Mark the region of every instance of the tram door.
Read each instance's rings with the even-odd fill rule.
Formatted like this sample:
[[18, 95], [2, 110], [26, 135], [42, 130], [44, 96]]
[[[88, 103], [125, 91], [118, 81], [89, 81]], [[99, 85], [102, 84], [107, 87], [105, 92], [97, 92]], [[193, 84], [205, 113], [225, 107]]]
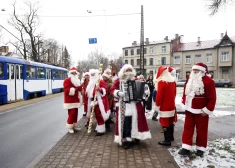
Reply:
[[47, 84], [48, 85], [47, 90], [47, 94], [51, 94], [52, 92], [52, 86], [51, 73], [51, 69], [46, 69], [46, 80], [48, 81]]
[[23, 66], [18, 64], [8, 64], [7, 70], [8, 74], [8, 101], [13, 101], [23, 99]]

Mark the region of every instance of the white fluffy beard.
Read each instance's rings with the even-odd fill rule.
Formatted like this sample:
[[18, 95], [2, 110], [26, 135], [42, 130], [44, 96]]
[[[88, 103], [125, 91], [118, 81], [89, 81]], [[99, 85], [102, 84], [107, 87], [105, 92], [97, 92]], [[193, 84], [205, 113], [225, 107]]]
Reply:
[[90, 79], [87, 87], [86, 90], [87, 94], [88, 92], [88, 97], [91, 97], [89, 98], [93, 97], [93, 91], [96, 84], [99, 78], [99, 76], [97, 75], [93, 76], [90, 76]]
[[69, 74], [69, 76], [73, 85], [76, 87], [80, 86], [80, 81], [78, 77], [78, 75], [75, 75]]
[[200, 95], [204, 94], [204, 84], [202, 80], [203, 75], [201, 71], [198, 72], [200, 73], [195, 73], [192, 71], [190, 75], [189, 80], [186, 86], [185, 94], [188, 95], [191, 93], [191, 94], [193, 93], [195, 95]]
[[134, 77], [135, 73], [133, 72], [124, 72], [122, 77], [121, 80], [126, 80], [124, 81], [133, 80], [136, 79]]

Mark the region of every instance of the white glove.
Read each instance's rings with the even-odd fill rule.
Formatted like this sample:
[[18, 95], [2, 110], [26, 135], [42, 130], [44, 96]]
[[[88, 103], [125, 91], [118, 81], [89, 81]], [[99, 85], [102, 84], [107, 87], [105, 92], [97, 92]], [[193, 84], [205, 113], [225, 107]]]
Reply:
[[150, 91], [149, 90], [145, 90], [145, 95], [149, 95], [150, 93]]
[[97, 105], [97, 101], [96, 103], [93, 101], [91, 101], [90, 106], [93, 107], [95, 105]]
[[125, 92], [119, 91], [118, 94], [119, 97], [124, 97], [125, 96]]

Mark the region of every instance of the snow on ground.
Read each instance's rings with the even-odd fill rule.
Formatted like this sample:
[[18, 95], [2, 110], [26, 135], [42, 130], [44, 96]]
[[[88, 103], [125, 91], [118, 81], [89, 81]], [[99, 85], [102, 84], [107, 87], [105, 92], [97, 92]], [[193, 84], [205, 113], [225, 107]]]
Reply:
[[[170, 153], [174, 158], [180, 168], [231, 168], [235, 168], [235, 137], [231, 137], [230, 139], [217, 139], [213, 141], [209, 141], [208, 146], [203, 158], [196, 156], [195, 153], [196, 150], [194, 145], [194, 149], [192, 152], [190, 157], [183, 157], [178, 154], [179, 149], [180, 151], [181, 145], [177, 148], [175, 147], [169, 148]], [[216, 108], [213, 113], [212, 117], [221, 117], [227, 115], [235, 115], [235, 111], [232, 109], [235, 109], [235, 88], [216, 88], [217, 96]], [[183, 106], [181, 103], [181, 99], [183, 92], [183, 87], [177, 87], [177, 96], [175, 101], [176, 103], [177, 111], [183, 111]], [[153, 111], [146, 114], [147, 120], [152, 118]], [[185, 120], [184, 114], [178, 114], [178, 120]]]

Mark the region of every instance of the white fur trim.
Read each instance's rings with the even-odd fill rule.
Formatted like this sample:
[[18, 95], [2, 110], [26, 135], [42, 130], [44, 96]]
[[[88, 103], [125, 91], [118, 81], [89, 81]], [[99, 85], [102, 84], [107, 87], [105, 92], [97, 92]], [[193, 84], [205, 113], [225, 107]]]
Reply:
[[117, 135], [115, 135], [114, 140], [114, 142], [120, 144], [118, 145], [122, 145], [122, 141], [121, 141], [119, 136]]
[[69, 129], [72, 129], [74, 126], [74, 124], [70, 124], [66, 123], [66, 127]]
[[192, 146], [191, 146], [187, 144], [184, 144], [183, 142], [182, 147], [183, 148], [191, 151], [192, 150]]
[[202, 113], [202, 109], [194, 109], [188, 106], [185, 106], [185, 110], [186, 110], [194, 114], [201, 114]]
[[214, 112], [209, 110], [205, 107], [201, 110], [204, 111], [206, 114], [210, 115], [214, 114], [212, 113]]
[[75, 94], [75, 88], [71, 87], [70, 89], [69, 96], [74, 96]]
[[83, 103], [83, 97], [80, 90], [79, 92], [78, 90], [78, 95], [79, 101], [82, 106]]
[[173, 111], [158, 111], [158, 113], [159, 117], [166, 118], [173, 117], [175, 113], [175, 110], [171, 110]]
[[204, 153], [206, 150], [206, 148], [201, 146], [202, 147], [196, 146], [196, 149], [199, 150], [203, 151]]
[[104, 73], [101, 75], [104, 76], [108, 78], [109, 80], [110, 76], [108, 74]]
[[90, 76], [92, 74], [98, 74], [99, 72], [99, 70], [97, 69], [90, 69], [89, 72]]
[[97, 124], [96, 128], [94, 129], [99, 133], [105, 133], [106, 128], [105, 130], [105, 124], [99, 125]]
[[119, 97], [118, 94], [118, 92], [121, 90], [114, 90], [114, 95], [115, 97]]
[[76, 70], [69, 70], [69, 73], [75, 72], [78, 73], [78, 71]]
[[97, 93], [97, 100], [99, 107], [100, 110], [103, 118], [105, 122], [109, 117], [110, 115], [110, 111], [109, 109], [106, 113], [104, 106], [101, 96], [101, 94], [99, 93]]
[[192, 70], [195, 69], [200, 70], [204, 72], [206, 72], [206, 68], [201, 66], [195, 65], [193, 65]]
[[69, 109], [78, 108], [82, 105], [79, 103], [64, 103], [63, 106], [65, 110]]
[[87, 116], [86, 114], [87, 118], [90, 118], [92, 108], [91, 107], [91, 102], [92, 102], [90, 98], [88, 98], [88, 104], [87, 109], [88, 107], [87, 112]]
[[120, 70], [118, 74], [118, 76], [121, 80], [123, 76], [127, 69], [130, 69], [128, 68], [132, 69], [133, 75], [135, 76], [136, 75], [136, 71], [134, 70], [133, 66], [129, 64], [125, 64]]

